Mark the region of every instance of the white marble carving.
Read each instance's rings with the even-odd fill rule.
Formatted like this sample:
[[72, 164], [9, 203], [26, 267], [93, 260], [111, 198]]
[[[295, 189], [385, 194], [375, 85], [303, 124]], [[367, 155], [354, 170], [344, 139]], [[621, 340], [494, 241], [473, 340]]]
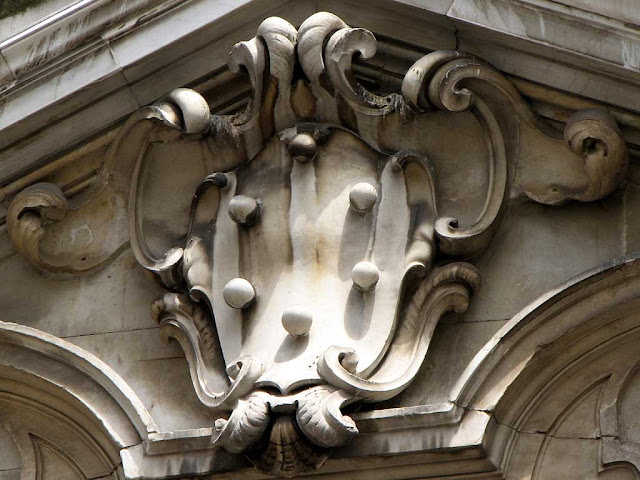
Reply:
[[[321, 467], [331, 448], [345, 444], [359, 432], [347, 409], [356, 402], [379, 402], [395, 397], [411, 383], [423, 363], [436, 324], [446, 311], [464, 312], [480, 283], [479, 271], [466, 260], [486, 249], [501, 221], [513, 181], [533, 200], [554, 205], [570, 200], [591, 201], [609, 194], [623, 178], [628, 164], [626, 146], [614, 121], [603, 111], [579, 111], [561, 133], [534, 115], [511, 83], [483, 60], [460, 51], [436, 51], [417, 61], [406, 74], [399, 94], [382, 95], [368, 91], [352, 74], [352, 56], [373, 57], [377, 43], [371, 31], [350, 27], [333, 14], [322, 12], [309, 17], [298, 30], [280, 17], [262, 22], [254, 39], [236, 44], [229, 57], [229, 70], [248, 73], [252, 92], [245, 111], [230, 116], [211, 115], [207, 104], [197, 92], [179, 88], [155, 105], [140, 110], [125, 124], [110, 151], [100, 182], [128, 200], [129, 230], [132, 249], [141, 266], [155, 273], [171, 292], [151, 305], [163, 336], [179, 340], [189, 361], [194, 388], [201, 402], [213, 411], [231, 411], [228, 419], [215, 421], [214, 442], [232, 452], [245, 452], [260, 470], [287, 477]], [[454, 159], [457, 168], [470, 173], [470, 178], [486, 176], [475, 218], [457, 219], [444, 204], [468, 187], [466, 182], [439, 177], [441, 145], [425, 126], [440, 114], [463, 117], [474, 125], [482, 139], [476, 157]], [[39, 184], [15, 197], [9, 210], [8, 224], [13, 242], [38, 268], [76, 272], [63, 262], [43, 261], [38, 251], [47, 221], [64, 223], [65, 197], [49, 184]], [[171, 165], [152, 161], [156, 145], [176, 144]]]
[[[202, 401], [215, 409], [232, 409], [229, 419], [216, 421], [215, 442], [234, 452], [247, 452], [259, 469], [287, 477], [321, 466], [329, 448], [343, 445], [358, 432], [353, 421], [340, 410], [354, 402], [387, 400], [401, 392], [413, 380], [425, 356], [434, 327], [446, 310], [465, 311], [471, 294], [479, 285], [479, 273], [468, 263], [437, 265], [443, 256], [467, 258], [485, 249], [501, 219], [512, 176], [512, 146], [495, 106], [500, 96], [512, 103], [511, 115], [538, 124], [514, 88], [485, 62], [460, 52], [435, 52], [418, 61], [405, 77], [401, 95], [376, 96], [354, 80], [350, 67], [354, 53], [370, 58], [375, 52], [375, 39], [369, 31], [350, 27], [332, 14], [318, 13], [304, 22], [298, 32], [283, 19], [267, 18], [253, 40], [236, 45], [229, 58], [232, 71], [247, 69], [253, 94], [245, 111], [235, 116], [213, 118], [197, 130], [183, 126], [183, 131], [206, 137], [218, 155], [226, 156], [219, 173], [210, 172], [197, 188], [191, 204], [188, 241], [160, 256], [151, 253], [152, 231], [144, 226], [144, 208], [137, 193], [131, 196], [132, 242], [140, 263], [161, 275], [169, 287], [183, 289], [191, 298], [169, 294], [153, 309], [166, 335], [178, 338], [190, 358], [193, 380]], [[383, 148], [384, 135], [402, 135], [403, 125], [393, 124], [394, 118], [404, 118], [405, 124], [434, 109], [454, 112], [471, 110], [484, 129], [489, 143], [489, 180], [484, 208], [469, 226], [438, 214], [437, 181], [432, 163], [422, 152]], [[588, 200], [602, 197], [614, 188], [626, 168], [626, 149], [613, 123], [602, 113], [584, 114], [569, 125], [564, 135], [572, 149], [580, 154], [586, 149], [588, 181], [582, 192], [567, 192], [549, 185], [556, 196], [550, 199], [537, 193], [537, 199], [554, 204], [567, 197]], [[312, 94], [311, 116], [291, 90], [297, 46], [297, 58], [309, 83], [293, 83]], [[202, 104], [201, 99], [173, 96], [172, 104], [186, 120]], [[211, 392], [211, 369], [223, 359], [229, 381], [226, 389]], [[479, 81], [494, 91], [490, 95], [473, 94], [469, 80]], [[139, 175], [130, 191], [141, 191]]]

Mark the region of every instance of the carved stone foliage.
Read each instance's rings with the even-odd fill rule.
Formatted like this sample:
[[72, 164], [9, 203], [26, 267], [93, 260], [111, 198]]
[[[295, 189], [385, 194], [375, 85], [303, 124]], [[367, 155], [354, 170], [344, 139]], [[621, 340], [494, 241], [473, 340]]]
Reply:
[[[179, 340], [189, 361], [194, 387], [202, 403], [214, 411], [230, 412], [228, 418], [216, 420], [214, 442], [232, 452], [246, 452], [260, 470], [287, 477], [321, 467], [330, 449], [345, 444], [359, 432], [348, 412], [351, 404], [389, 400], [406, 388], [420, 369], [436, 324], [446, 311], [464, 312], [480, 283], [479, 271], [467, 261], [487, 247], [501, 222], [511, 190], [520, 190], [536, 201], [555, 205], [571, 199], [586, 201], [602, 198], [616, 188], [627, 170], [627, 150], [614, 121], [603, 111], [576, 112], [562, 133], [536, 117], [505, 77], [479, 58], [460, 51], [434, 51], [416, 62], [405, 75], [401, 92], [381, 96], [358, 82], [350, 68], [354, 54], [369, 58], [376, 53], [375, 35], [323, 12], [308, 18], [297, 30], [282, 18], [265, 19], [253, 39], [236, 45], [228, 58], [231, 71], [249, 75], [252, 92], [245, 110], [235, 115], [212, 116], [206, 101], [195, 91], [180, 88], [128, 120], [111, 148], [102, 177], [103, 184], [127, 199], [131, 247], [141, 265], [157, 275], [170, 292], [151, 306], [163, 336]], [[15, 197], [9, 211], [9, 227], [14, 244], [41, 268], [51, 269], [38, 252], [48, 224], [62, 218], [67, 208], [61, 193], [51, 186], [39, 184]]]

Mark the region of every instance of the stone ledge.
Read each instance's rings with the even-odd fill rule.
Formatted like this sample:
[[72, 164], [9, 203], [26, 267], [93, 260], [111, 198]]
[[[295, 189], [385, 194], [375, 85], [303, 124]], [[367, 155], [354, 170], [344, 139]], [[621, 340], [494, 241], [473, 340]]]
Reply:
[[[633, 103], [638, 86], [638, 71], [635, 52], [640, 49], [635, 31], [621, 21], [544, 1], [499, 3], [515, 23], [499, 22], [501, 15], [477, 12], [471, 0], [437, 3], [430, 7], [415, 7], [399, 1], [381, 0], [372, 3], [365, 13], [357, 4], [345, 2], [290, 2], [238, 1], [223, 5], [211, 0], [188, 1], [176, 7], [174, 1], [159, 3], [146, 0], [136, 3], [123, 19], [106, 11], [73, 38], [61, 43], [51, 43], [39, 60], [23, 54], [33, 49], [33, 42], [47, 42], [46, 35], [55, 32], [78, 15], [86, 15], [104, 2], [82, 2], [84, 7], [48, 20], [0, 44], [1, 62], [10, 78], [1, 96], [0, 127], [3, 132], [0, 148], [0, 183], [4, 184], [55, 158], [64, 149], [78, 144], [108, 128], [141, 106], [150, 103], [175, 87], [205, 83], [226, 69], [226, 52], [235, 42], [249, 37], [261, 19], [274, 14], [284, 15], [295, 24], [316, 10], [332, 10], [346, 20], [370, 29], [380, 36], [400, 40], [387, 42], [384, 65], [375, 58], [369, 63], [369, 73], [378, 74], [404, 67], [409, 59], [432, 49], [459, 48], [478, 53], [504, 72], [522, 80], [581, 95], [585, 100], [608, 104], [639, 124], [634, 111], [640, 111], [640, 106]], [[574, 45], [562, 44], [562, 37], [550, 31], [549, 24], [558, 29], [571, 28]], [[608, 40], [602, 45], [592, 40], [606, 35]], [[160, 14], [173, 7], [170, 15]], [[29, 64], [18, 65], [16, 58]]]

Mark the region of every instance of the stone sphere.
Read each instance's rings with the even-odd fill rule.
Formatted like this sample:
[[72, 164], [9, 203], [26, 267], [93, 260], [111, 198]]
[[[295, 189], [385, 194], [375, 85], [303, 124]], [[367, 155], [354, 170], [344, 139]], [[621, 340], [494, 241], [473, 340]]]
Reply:
[[307, 308], [300, 305], [296, 305], [287, 308], [283, 313], [282, 318], [282, 324], [285, 330], [292, 336], [302, 336], [308, 334], [312, 324], [312, 312]]
[[253, 224], [258, 219], [260, 205], [257, 200], [251, 197], [243, 195], [236, 195], [229, 202], [228, 212], [231, 219], [238, 224], [247, 225]]
[[234, 278], [227, 283], [223, 289], [223, 300], [231, 307], [237, 309], [243, 309], [249, 306], [255, 298], [256, 294], [252, 284], [243, 278]]
[[315, 139], [310, 135], [306, 133], [302, 133], [295, 136], [291, 141], [288, 146], [289, 151], [293, 159], [297, 161], [305, 162], [311, 159], [315, 156], [317, 147]]
[[368, 292], [374, 289], [375, 286], [379, 280], [380, 276], [380, 271], [376, 265], [367, 261], [362, 261], [355, 265], [352, 270], [352, 279], [355, 287], [364, 292]]
[[349, 196], [350, 203], [353, 209], [362, 213], [370, 211], [374, 206], [378, 198], [378, 193], [376, 188], [368, 182], [360, 182], [353, 186], [350, 191]]

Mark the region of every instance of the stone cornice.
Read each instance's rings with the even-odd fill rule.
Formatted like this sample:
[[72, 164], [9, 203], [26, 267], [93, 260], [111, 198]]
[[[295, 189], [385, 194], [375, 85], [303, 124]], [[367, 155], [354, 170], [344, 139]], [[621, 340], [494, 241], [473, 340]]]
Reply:
[[[0, 42], [0, 56], [2, 60], [0, 73], [0, 91], [9, 90], [26, 83], [45, 70], [52, 67], [69, 55], [77, 57], [87, 55], [95, 44], [106, 43], [126, 33], [136, 26], [136, 20], [143, 19], [148, 20], [178, 4], [181, 0], [138, 0], [133, 2], [101, 0], [83, 0], [67, 7], [24, 30]], [[61, 32], [67, 32], [64, 36]]]
[[[628, 141], [637, 144], [640, 104], [636, 106], [640, 43], [634, 29], [622, 21], [544, 1], [497, 1], [494, 14], [488, 14], [481, 1], [462, 0], [435, 2], [431, 6], [415, 7], [399, 1], [379, 0], [368, 4], [366, 14], [353, 2], [267, 2], [194, 0], [188, 2], [139, 0], [123, 13], [117, 9], [118, 2], [83, 2], [0, 44], [2, 80], [0, 123], [0, 183], [4, 185], [104, 131], [139, 107], [148, 104], [176, 86], [205, 86], [224, 74], [227, 50], [237, 41], [248, 37], [263, 17], [274, 14], [284, 16], [295, 25], [317, 10], [331, 10], [389, 40], [383, 41], [377, 57], [362, 65], [361, 76], [374, 76], [384, 84], [397, 80], [414, 60], [432, 49], [458, 48], [480, 55], [504, 73], [515, 76], [524, 86], [530, 82], [583, 97], [575, 100], [608, 105], [621, 125]], [[546, 97], [543, 115], [563, 121], [567, 98], [555, 94]], [[50, 39], [84, 17], [84, 27], [64, 40]], [[530, 97], [535, 101], [540, 88], [532, 88]], [[566, 103], [558, 111], [553, 99]], [[563, 43], [568, 36], [575, 44]], [[527, 20], [525, 24], [515, 22], [519, 18]], [[38, 44], [49, 46], [38, 51]]]
[[[243, 467], [230, 453], [245, 452], [260, 469], [284, 477], [319, 468], [336, 447], [332, 470], [376, 465], [375, 455], [395, 456], [406, 477], [415, 475], [418, 462], [441, 461], [473, 459], [472, 472], [499, 469], [491, 444], [499, 415], [493, 415], [509, 378], [481, 355], [446, 403], [356, 413], [346, 408], [352, 403], [388, 401], [404, 390], [420, 371], [436, 325], [446, 311], [464, 312], [478, 288], [480, 272], [466, 261], [487, 248], [507, 208], [512, 188], [543, 204], [558, 205], [568, 200], [597, 201], [615, 190], [627, 176], [628, 148], [616, 121], [627, 127], [626, 140], [634, 137], [635, 115], [620, 108], [593, 110], [604, 105], [512, 77], [546, 117], [564, 125], [560, 130], [538, 117], [508, 78], [476, 55], [448, 48], [425, 53], [388, 39], [376, 61], [374, 34], [362, 28], [351, 28], [334, 14], [316, 13], [296, 28], [281, 18], [264, 19], [253, 39], [236, 44], [229, 58], [229, 70], [248, 72], [251, 95], [243, 82], [230, 83], [227, 70], [217, 69], [193, 82], [201, 91], [178, 87], [132, 115], [123, 125], [5, 187], [9, 236], [16, 249], [41, 270], [63, 275], [80, 275], [102, 266], [128, 241], [140, 265], [156, 274], [169, 291], [150, 307], [164, 337], [177, 339], [186, 353], [197, 398], [213, 413], [231, 412], [208, 429], [159, 433], [155, 430], [121, 451], [124, 473], [130, 479], [203, 473]], [[519, 325], [501, 333], [485, 349], [505, 350], [494, 359], [529, 358], [541, 345], [536, 337], [521, 338]], [[638, 266], [630, 261], [629, 276], [617, 269], [604, 275], [606, 289], [637, 275]], [[558, 340], [559, 328], [541, 316], [533, 319], [546, 329], [545, 346]], [[355, 52], [373, 60], [356, 68], [363, 85], [354, 78], [351, 62]], [[80, 249], [68, 232], [89, 231], [91, 240]], [[580, 314], [566, 321], [566, 333], [585, 322]], [[608, 300], [613, 308], [629, 300], [617, 289], [618, 298]], [[271, 455], [272, 446], [292, 453], [283, 459]], [[221, 85], [232, 91], [210, 103]], [[205, 446], [203, 439], [210, 435], [219, 448]], [[635, 282], [628, 290], [637, 298]], [[385, 34], [385, 24], [373, 22]], [[281, 316], [281, 329], [272, 323]]]

